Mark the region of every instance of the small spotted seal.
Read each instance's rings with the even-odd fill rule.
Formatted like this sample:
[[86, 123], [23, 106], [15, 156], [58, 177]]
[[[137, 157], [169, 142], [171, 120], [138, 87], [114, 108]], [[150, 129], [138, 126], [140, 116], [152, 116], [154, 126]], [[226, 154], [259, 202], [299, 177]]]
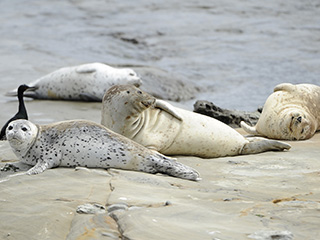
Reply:
[[198, 172], [191, 168], [180, 163], [157, 152], [148, 149], [138, 144], [133, 141], [113, 132], [106, 128], [93, 122], [82, 120], [75, 120], [59, 122], [48, 125], [36, 125], [26, 120], [17, 120], [10, 123], [7, 129], [6, 134], [8, 141], [14, 152], [21, 162], [31, 165], [36, 165], [27, 172], [29, 174], [38, 174], [50, 168], [61, 166], [68, 167], [74, 167], [79, 166], [101, 168], [116, 168], [154, 173], [164, 173], [172, 176], [190, 180], [200, 180]]
[[106, 93], [103, 98], [101, 123], [108, 128], [129, 138], [151, 149], [170, 155], [192, 155], [207, 158], [257, 153], [270, 150], [280, 150], [289, 149], [290, 145], [282, 142], [260, 138], [245, 138], [235, 130], [223, 123], [215, 119], [203, 115], [177, 108], [162, 100], [159, 100], [135, 87], [128, 85], [117, 85], [110, 88]]
[[[115, 68], [102, 63], [90, 63], [77, 66], [62, 68], [42, 77], [35, 81], [28, 84], [31, 87], [35, 87], [35, 90], [24, 94], [26, 97], [30, 97], [36, 99], [65, 100], [92, 101], [96, 101], [100, 102], [106, 90], [107, 90], [112, 86], [118, 84], [130, 84], [140, 86], [142, 82], [139, 76], [132, 69], [126, 68]], [[8, 96], [16, 96], [17, 92], [17, 88], [5, 94]]]
[[320, 130], [320, 87], [312, 84], [301, 84], [295, 85], [288, 83], [284, 83], [276, 86], [273, 93], [267, 99], [260, 117], [256, 125], [252, 127], [243, 122], [241, 124], [242, 128], [247, 132], [251, 134], [263, 136], [274, 139], [293, 140], [302, 140], [311, 138], [317, 130]]

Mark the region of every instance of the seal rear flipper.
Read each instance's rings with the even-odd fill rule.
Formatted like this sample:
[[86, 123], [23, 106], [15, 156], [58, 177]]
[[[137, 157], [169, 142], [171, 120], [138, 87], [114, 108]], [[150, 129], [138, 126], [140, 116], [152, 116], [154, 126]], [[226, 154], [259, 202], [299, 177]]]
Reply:
[[[30, 87], [30, 89], [28, 89], [24, 92], [23, 96], [26, 97], [32, 98], [34, 99], [38, 99], [39, 97], [37, 93], [34, 91], [38, 89], [38, 87]], [[18, 91], [19, 90], [15, 89], [10, 91], [4, 94], [6, 95], [4, 96], [13, 97], [17, 96]]]
[[152, 167], [157, 171], [155, 172], [167, 174], [174, 177], [190, 180], [197, 181], [201, 180], [200, 175], [197, 171], [192, 168], [163, 155], [159, 154], [158, 154], [156, 158], [152, 157]]
[[249, 142], [245, 144], [241, 150], [240, 154], [252, 154], [264, 152], [269, 151], [278, 151], [289, 150], [291, 147], [291, 145], [280, 141], [267, 139], [259, 137], [250, 137], [246, 138]]
[[79, 95], [80, 99], [84, 101], [91, 102], [101, 102], [102, 100], [102, 99], [97, 97], [97, 96], [87, 93], [82, 93], [80, 94]]
[[243, 121], [241, 121], [240, 124], [242, 129], [248, 133], [250, 134], [257, 135], [261, 135], [257, 132], [256, 127], [254, 127], [250, 126]]

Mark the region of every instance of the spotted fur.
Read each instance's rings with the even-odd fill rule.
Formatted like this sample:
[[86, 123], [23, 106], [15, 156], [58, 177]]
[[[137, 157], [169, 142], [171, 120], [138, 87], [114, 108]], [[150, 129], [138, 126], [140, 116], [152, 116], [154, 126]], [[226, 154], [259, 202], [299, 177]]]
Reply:
[[26, 120], [18, 120], [13, 122], [8, 126], [6, 135], [14, 152], [21, 161], [27, 164], [36, 165], [27, 172], [30, 174], [38, 174], [49, 168], [61, 166], [66, 167], [74, 167], [81, 166], [85, 167], [112, 168], [116, 168], [154, 173], [165, 173], [172, 176], [192, 180], [199, 180], [199, 175], [195, 170], [157, 152], [148, 149], [120, 135], [115, 133], [100, 125], [92, 122], [81, 120], [66, 121], [48, 125], [36, 125]]
[[[100, 63], [90, 63], [77, 66], [67, 67], [59, 69], [40, 78], [35, 81], [28, 84], [31, 87], [35, 87], [35, 90], [24, 93], [25, 96], [37, 99], [66, 100], [99, 101], [101, 101], [105, 91], [115, 84], [130, 84], [139, 86], [142, 82], [139, 76], [132, 69], [126, 68], [116, 68]], [[15, 96], [17, 93], [17, 89], [7, 93], [8, 96]]]

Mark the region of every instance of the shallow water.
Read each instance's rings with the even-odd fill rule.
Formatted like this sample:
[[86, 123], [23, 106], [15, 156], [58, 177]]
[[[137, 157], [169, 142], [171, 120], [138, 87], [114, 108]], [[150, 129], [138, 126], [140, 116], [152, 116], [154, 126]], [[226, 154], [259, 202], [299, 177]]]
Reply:
[[[192, 110], [195, 99], [208, 100], [222, 107], [243, 110], [253, 110], [262, 105], [275, 86], [283, 82], [320, 84], [320, 5], [317, 0], [303, 1], [295, 0], [285, 3], [274, 0], [268, 1], [245, 0], [241, 1], [234, 0], [202, 1], [153, 1], [147, 0], [127, 1], [105, 1], [99, 0], [85, 1], [1, 0], [0, 5], [0, 61], [0, 102], [2, 111], [0, 121], [1, 125], [16, 112], [17, 102], [13, 99], [2, 96], [5, 92], [23, 83], [27, 83], [58, 68], [89, 62], [103, 62], [113, 64], [137, 64], [157, 67], [183, 76], [207, 90], [192, 100], [182, 103], [185, 108]], [[31, 101], [27, 103], [30, 119], [40, 123], [73, 118], [86, 118], [99, 121], [99, 104], [76, 103], [68, 102]]]

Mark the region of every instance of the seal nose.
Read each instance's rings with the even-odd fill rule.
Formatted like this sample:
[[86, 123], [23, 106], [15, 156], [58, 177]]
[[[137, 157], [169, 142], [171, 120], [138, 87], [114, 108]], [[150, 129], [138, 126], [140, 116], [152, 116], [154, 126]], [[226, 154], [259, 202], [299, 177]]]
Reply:
[[148, 99], [150, 100], [141, 101], [142, 104], [146, 107], [152, 106], [155, 102], [155, 99]]
[[143, 82], [139, 75], [137, 75], [137, 77], [133, 82], [132, 84], [137, 87], [140, 87], [141, 86]]
[[301, 123], [302, 119], [302, 117], [300, 115], [297, 119], [297, 121]]

